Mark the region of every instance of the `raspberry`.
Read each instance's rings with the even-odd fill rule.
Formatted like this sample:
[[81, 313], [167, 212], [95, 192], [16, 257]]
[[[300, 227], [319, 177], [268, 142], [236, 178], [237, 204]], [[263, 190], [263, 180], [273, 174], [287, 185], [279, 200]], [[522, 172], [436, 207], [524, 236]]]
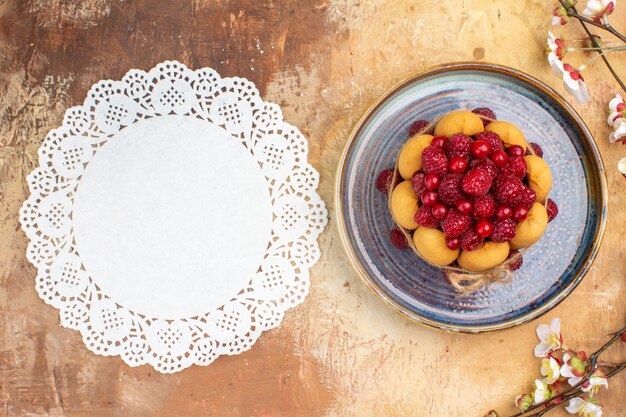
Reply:
[[450, 159], [456, 156], [459, 156], [465, 159], [469, 159], [471, 152], [471, 147], [473, 142], [471, 138], [463, 134], [459, 133], [451, 136], [444, 145], [444, 149], [447, 156]]
[[516, 232], [515, 227], [517, 223], [513, 219], [508, 218], [508, 219], [497, 221], [494, 224], [493, 231], [491, 236], [491, 240], [495, 242], [504, 242], [509, 241], [515, 237]]
[[486, 219], [490, 217], [494, 214], [496, 206], [496, 202], [494, 197], [490, 194], [486, 194], [479, 196], [475, 197], [473, 201], [473, 211], [472, 213], [475, 218]]
[[450, 210], [446, 217], [444, 219], [441, 224], [443, 230], [446, 236], [453, 237], [457, 237], [462, 235], [470, 228], [471, 224], [471, 219], [469, 215], [462, 214], [455, 210]]
[[527, 166], [525, 160], [521, 157], [513, 157], [508, 159], [510, 160], [507, 165], [501, 169], [503, 175], [512, 175], [517, 177], [522, 178], [526, 175], [527, 170]]
[[404, 233], [398, 228], [395, 228], [391, 230], [390, 235], [390, 239], [393, 246], [400, 249], [407, 249], [408, 247], [408, 241]]
[[500, 137], [497, 133], [488, 131], [484, 131], [486, 132], [481, 132], [475, 135], [475, 140], [483, 140], [487, 142], [490, 146], [492, 152], [498, 151], [500, 150], [504, 150], [504, 147]]
[[410, 137], [411, 137], [419, 133], [423, 132], [426, 127], [430, 124], [428, 121], [421, 119], [423, 120], [418, 120], [411, 125], [408, 132], [409, 136]]
[[493, 178], [495, 178], [498, 172], [498, 169], [493, 162], [489, 159], [485, 158], [485, 159], [474, 159], [470, 165], [470, 169], [480, 169], [484, 170]]
[[530, 148], [533, 150], [535, 155], [541, 157], [543, 157], [543, 151], [540, 145], [536, 143], [532, 142], [528, 144], [530, 145], [526, 151], [526, 155], [530, 155], [532, 154]]
[[422, 153], [421, 160], [422, 158], [422, 167], [423, 171], [427, 174], [434, 173], [432, 174], [443, 175], [447, 172], [447, 167], [448, 161], [446, 157], [443, 153], [440, 148], [431, 145], [426, 148]]
[[518, 177], [511, 176], [498, 177], [494, 185], [495, 197], [498, 203], [513, 207], [518, 204], [522, 197], [522, 193], [524, 192], [524, 185]]
[[536, 195], [535, 191], [530, 188], [525, 186], [523, 191], [522, 196], [519, 202], [519, 205], [521, 205], [529, 209], [534, 203], [536, 199]]
[[436, 228], [439, 227], [440, 221], [432, 215], [432, 208], [425, 206], [421, 206], [416, 213], [414, 218], [416, 222], [421, 226], [432, 228]]
[[491, 122], [491, 121], [496, 120], [496, 114], [491, 109], [484, 107], [480, 107], [482, 108], [477, 108], [471, 111], [475, 114], [480, 115], [483, 122], [484, 127], [485, 126]]
[[387, 193], [395, 186], [392, 182], [395, 170], [393, 169], [387, 169], [380, 172], [376, 181], [376, 189], [383, 193]]
[[442, 179], [438, 189], [439, 199], [440, 201], [449, 206], [451, 206], [455, 204], [458, 199], [465, 198], [461, 191], [461, 184], [462, 176], [458, 174], [446, 174]]
[[[524, 257], [520, 256], [513, 261], [508, 264], [508, 267], [511, 272], [520, 269], [523, 264], [523, 258]], [[510, 259], [517, 255], [519, 251], [517, 250], [511, 250], [507, 258], [508, 261]]]
[[483, 238], [482, 238], [476, 233], [474, 229], [470, 229], [461, 237], [461, 248], [466, 251], [472, 251], [477, 249], [482, 246], [483, 242]]
[[463, 177], [462, 182], [462, 188], [463, 192], [469, 195], [476, 196], [486, 194], [489, 190], [491, 186], [492, 180], [491, 176], [484, 170], [480, 169], [472, 169], [466, 173]]
[[549, 198], [547, 199], [546, 208], [548, 216], [548, 221], [550, 222], [557, 216], [559, 211], [557, 204], [551, 199]]
[[411, 180], [411, 186], [413, 190], [417, 195], [421, 195], [426, 190], [425, 181], [425, 176], [427, 175], [422, 172], [418, 171], [413, 176]]

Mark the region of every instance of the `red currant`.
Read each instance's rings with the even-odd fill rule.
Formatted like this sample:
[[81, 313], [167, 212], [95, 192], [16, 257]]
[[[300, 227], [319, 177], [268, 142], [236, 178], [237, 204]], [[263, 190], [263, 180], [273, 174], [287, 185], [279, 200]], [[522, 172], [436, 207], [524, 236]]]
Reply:
[[505, 151], [496, 151], [491, 154], [491, 159], [494, 164], [498, 167], [503, 167], [507, 165], [509, 157]]
[[493, 225], [489, 222], [485, 220], [482, 220], [477, 223], [475, 230], [479, 237], [487, 237], [491, 235], [493, 231]]
[[495, 215], [498, 220], [504, 220], [511, 217], [512, 213], [512, 209], [508, 206], [501, 205], [497, 207], [495, 211]]
[[438, 203], [439, 204], [435, 204], [432, 208], [432, 214], [435, 218], [440, 219], [444, 218], [447, 215], [448, 211], [447, 207], [445, 205]]
[[462, 214], [469, 214], [473, 211], [473, 206], [472, 202], [466, 199], [461, 199], [456, 202], [455, 206], [458, 211]]
[[434, 137], [431, 142], [431, 145], [441, 148], [443, 148], [447, 140], [447, 138], [443, 136], [436, 136], [438, 137]]
[[458, 249], [459, 248], [461, 243], [461, 239], [458, 237], [446, 237], [445, 240], [446, 245], [449, 249], [454, 250]]
[[508, 149], [508, 153], [509, 157], [523, 157], [525, 154], [525, 150], [519, 145], [513, 145], [509, 148]]
[[421, 199], [424, 205], [430, 207], [434, 206], [438, 201], [438, 196], [436, 192], [432, 191], [426, 191], [421, 194]]
[[528, 209], [524, 206], [523, 205], [519, 205], [515, 207], [514, 206], [512, 213], [512, 218], [518, 222], [523, 220], [527, 218], [528, 213]]
[[427, 174], [424, 178], [424, 184], [427, 190], [433, 191], [433, 190], [437, 189], [440, 183], [440, 177], [436, 174], [435, 174], [429, 173], [431, 174]]
[[448, 165], [449, 171], [455, 174], [460, 174], [464, 172], [467, 168], [468, 162], [467, 164], [467, 160], [459, 156], [455, 156], [449, 161]]
[[472, 155], [476, 156], [475, 157], [480, 159], [485, 158], [491, 153], [491, 147], [487, 141], [483, 140], [476, 140], [472, 145], [471, 149]]

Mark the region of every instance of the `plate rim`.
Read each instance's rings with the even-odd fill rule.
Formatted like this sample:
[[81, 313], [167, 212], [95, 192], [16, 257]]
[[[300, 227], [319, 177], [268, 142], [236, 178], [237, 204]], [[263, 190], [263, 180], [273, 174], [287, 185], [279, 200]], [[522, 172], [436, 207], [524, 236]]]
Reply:
[[[477, 334], [498, 332], [517, 327], [539, 318], [557, 306], [578, 286], [593, 264], [603, 240], [606, 225], [608, 204], [607, 180], [603, 161], [592, 134], [582, 118], [571, 105], [555, 90], [538, 79], [519, 70], [503, 65], [481, 62], [460, 61], [431, 66], [395, 84], [381, 94], [365, 111], [354, 126], [343, 148], [335, 176], [335, 214], [337, 218], [337, 226], [341, 243], [351, 265], [368, 290], [393, 311], [415, 323], [434, 329], [455, 333]], [[343, 215], [342, 193], [343, 177], [346, 161], [357, 136], [376, 110], [400, 89], [425, 78], [442, 73], [463, 70], [470, 70], [507, 75], [531, 85], [545, 93], [559, 105], [575, 123], [592, 150], [591, 158], [597, 164], [600, 183], [599, 197], [602, 209], [599, 213], [599, 226], [590, 249], [587, 254], [582, 267], [578, 270], [574, 279], [564, 288], [553, 296], [542, 306], [525, 313], [519, 317], [493, 324], [458, 326], [428, 318], [409, 310], [387, 295], [373, 282], [359, 261], [349, 238]]]

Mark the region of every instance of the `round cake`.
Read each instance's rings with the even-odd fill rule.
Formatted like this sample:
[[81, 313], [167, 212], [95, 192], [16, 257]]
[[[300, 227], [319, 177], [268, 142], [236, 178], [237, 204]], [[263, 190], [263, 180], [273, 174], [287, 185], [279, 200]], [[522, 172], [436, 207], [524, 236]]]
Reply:
[[503, 271], [512, 271], [522, 267], [522, 251], [539, 240], [558, 211], [556, 204], [548, 196], [552, 186], [552, 174], [539, 145], [528, 141], [521, 130], [512, 123], [497, 120], [494, 112], [487, 108], [478, 108], [471, 111], [459, 110], [445, 115], [434, 124], [420, 119], [411, 125], [408, 139], [397, 156], [396, 167], [381, 172], [377, 179], [377, 189], [388, 194], [390, 212], [398, 228], [391, 231], [391, 243], [400, 249], [412, 248], [419, 257], [436, 266], [466, 273], [487, 276], [492, 272], [500, 277]]

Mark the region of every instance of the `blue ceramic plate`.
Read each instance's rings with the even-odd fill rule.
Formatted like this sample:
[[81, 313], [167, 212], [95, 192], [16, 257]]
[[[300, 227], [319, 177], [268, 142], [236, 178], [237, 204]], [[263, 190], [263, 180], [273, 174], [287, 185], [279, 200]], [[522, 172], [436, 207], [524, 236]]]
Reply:
[[[399, 84], [382, 96], [360, 120], [349, 139], [339, 165], [336, 192], [337, 217], [341, 236], [351, 262], [368, 287], [391, 308], [417, 322], [445, 330], [465, 332], [495, 331], [516, 326], [538, 317], [557, 305], [579, 284], [594, 259], [603, 235], [606, 210], [606, 180], [600, 156], [589, 132], [582, 120], [565, 100], [541, 82], [513, 69], [488, 64], [456, 63], [429, 70]], [[523, 267], [514, 273], [511, 283], [494, 285], [468, 296], [460, 296], [447, 281], [440, 270], [423, 262], [410, 250], [401, 251], [391, 246], [388, 235], [394, 224], [388, 209], [386, 196], [376, 190], [375, 181], [380, 170], [394, 167], [398, 152], [408, 138], [407, 130], [412, 122], [419, 119], [433, 121], [454, 110], [488, 107], [494, 110], [498, 119], [514, 123], [522, 130], [528, 140], [540, 144], [554, 177], [550, 196], [557, 202], [560, 212], [541, 239], [525, 254]]]

